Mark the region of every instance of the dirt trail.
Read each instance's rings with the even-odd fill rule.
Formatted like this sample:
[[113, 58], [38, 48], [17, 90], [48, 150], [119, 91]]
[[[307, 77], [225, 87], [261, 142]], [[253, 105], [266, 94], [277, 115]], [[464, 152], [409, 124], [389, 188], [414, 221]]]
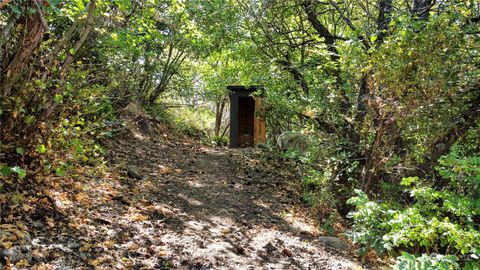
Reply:
[[[148, 225], [143, 223], [140, 230], [151, 230], [157, 235], [151, 239], [161, 247], [162, 258], [155, 262], [157, 267], [195, 269], [358, 269], [358, 265], [333, 250], [329, 249], [316, 240], [317, 232], [308, 220], [304, 220], [289, 213], [291, 191], [287, 188], [283, 179], [275, 178], [274, 174], [242, 168], [236, 156], [242, 154], [236, 150], [200, 147], [194, 142], [163, 142], [139, 141], [135, 144], [130, 141], [121, 143], [113, 156], [120, 162], [133, 163], [149, 180], [140, 180], [129, 182], [132, 190], [142, 190], [141, 195], [158, 208]], [[146, 181], [149, 187], [144, 187]]]
[[[293, 190], [275, 173], [248, 168], [239, 161], [241, 150], [202, 147], [197, 141], [164, 138], [161, 134], [154, 140], [139, 136], [116, 141], [109, 149], [111, 166], [118, 168], [119, 174], [112, 173], [101, 179], [93, 177], [80, 184], [74, 182], [64, 187], [64, 192], [57, 190], [49, 195], [60, 212], [68, 214], [65, 220], [52, 222], [48, 217], [31, 230], [33, 263], [40, 269], [191, 269], [362, 269], [350, 256], [330, 248], [318, 241], [318, 233], [311, 220], [295, 215], [292, 210]], [[138, 169], [143, 179], [129, 178], [124, 168]]]

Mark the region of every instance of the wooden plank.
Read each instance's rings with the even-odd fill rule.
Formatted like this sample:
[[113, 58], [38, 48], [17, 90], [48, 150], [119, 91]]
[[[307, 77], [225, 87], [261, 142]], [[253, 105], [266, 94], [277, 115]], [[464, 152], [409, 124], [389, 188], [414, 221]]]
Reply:
[[265, 112], [262, 105], [263, 101], [261, 97], [255, 97], [255, 103], [254, 124], [254, 143], [256, 144], [261, 143], [265, 143], [266, 141], [266, 127]]
[[231, 148], [235, 148], [239, 146], [238, 143], [238, 97], [235, 93], [231, 93], [230, 96], [230, 146]]

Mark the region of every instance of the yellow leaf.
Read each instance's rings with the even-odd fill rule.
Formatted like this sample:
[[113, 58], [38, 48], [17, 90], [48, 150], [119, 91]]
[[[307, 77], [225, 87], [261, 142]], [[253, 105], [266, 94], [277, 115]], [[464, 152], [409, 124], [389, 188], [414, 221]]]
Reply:
[[115, 242], [111, 240], [108, 240], [103, 243], [105, 247], [110, 248], [112, 248], [114, 246]]
[[86, 244], [81, 247], [80, 247], [79, 251], [81, 252], [85, 252], [91, 249], [92, 245], [88, 243]]
[[18, 267], [28, 267], [29, 265], [28, 261], [25, 259], [20, 260], [19, 262], [17, 262], [15, 266]]
[[[110, 259], [111, 258], [107, 256], [103, 256], [101, 257], [100, 257], [90, 261], [88, 262], [93, 266], [98, 267], [100, 265], [109, 261]], [[95, 269], [97, 269], [96, 267]]]
[[132, 219], [136, 221], [144, 221], [148, 220], [148, 217], [144, 215], [140, 214], [134, 214], [133, 216], [132, 214]]
[[24, 203], [22, 207], [24, 211], [29, 211], [31, 208], [29, 205], [25, 204]]
[[127, 247], [129, 251], [133, 252], [134, 251], [138, 250], [139, 248], [139, 246], [133, 243]]
[[0, 243], [5, 247], [3, 248], [9, 249], [11, 246], [12, 248], [13, 242], [11, 242], [7, 241], [9, 242], [4, 242]]

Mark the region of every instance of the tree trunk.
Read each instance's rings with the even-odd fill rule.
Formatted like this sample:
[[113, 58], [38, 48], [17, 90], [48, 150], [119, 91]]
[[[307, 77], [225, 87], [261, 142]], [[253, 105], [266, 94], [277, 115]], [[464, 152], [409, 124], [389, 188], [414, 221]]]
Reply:
[[429, 16], [429, 12], [431, 8], [433, 5], [432, 0], [413, 0], [411, 14], [412, 12], [412, 15], [417, 17], [423, 20], [427, 20]]
[[[41, 21], [40, 17], [38, 13], [34, 13], [27, 17], [24, 22], [25, 28], [25, 37], [21, 41], [20, 47], [13, 59], [8, 65], [7, 69], [4, 73], [5, 75], [3, 83], [3, 95], [7, 97], [11, 96], [13, 87], [22, 77], [25, 71], [25, 67], [29, 64], [30, 58], [35, 50], [38, 46], [42, 38], [44, 31], [44, 27]], [[36, 8], [33, 5], [32, 8]]]
[[226, 100], [223, 96], [220, 101], [216, 102], [216, 117], [215, 121], [214, 134], [215, 138], [219, 138], [223, 116], [224, 108], [225, 108]]
[[435, 165], [438, 165], [438, 161], [440, 157], [448, 153], [453, 145], [468, 132], [470, 128], [474, 127], [480, 117], [480, 88], [473, 90], [478, 96], [472, 100], [468, 109], [464, 112], [450, 129], [450, 130], [436, 140], [429, 149], [431, 149], [426, 158], [426, 161], [419, 165], [414, 172], [415, 176], [424, 177], [429, 174], [433, 173]]

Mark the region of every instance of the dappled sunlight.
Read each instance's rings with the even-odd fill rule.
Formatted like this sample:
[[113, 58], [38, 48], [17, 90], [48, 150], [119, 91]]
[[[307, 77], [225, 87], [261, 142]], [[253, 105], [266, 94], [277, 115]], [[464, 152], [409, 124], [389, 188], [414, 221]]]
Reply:
[[[227, 263], [252, 269], [266, 267], [283, 268], [295, 262], [305, 265], [312, 265], [317, 262], [328, 266], [328, 262], [319, 261], [304, 251], [306, 243], [313, 240], [307, 227], [302, 227], [281, 214], [288, 205], [276, 203], [276, 191], [266, 187], [265, 183], [283, 180], [279, 179], [260, 179], [266, 176], [244, 171], [226, 149], [211, 149], [188, 143], [172, 144], [165, 148], [165, 144], [157, 144], [151, 141], [143, 141], [130, 138], [128, 142], [119, 142], [112, 152], [121, 164], [128, 163], [137, 167], [139, 172], [145, 176], [141, 179], [129, 178], [126, 171], [119, 175], [110, 174], [100, 178], [85, 178], [83, 183], [75, 184], [80, 190], [73, 196], [57, 192], [51, 194], [54, 201], [62, 201], [58, 208], [76, 212], [77, 216], [69, 219], [69, 228], [79, 233], [74, 239], [64, 238], [57, 239], [57, 247], [72, 251], [76, 248], [82, 251], [77, 255], [94, 266], [114, 265], [118, 268], [127, 267], [140, 262], [147, 268], [153, 268], [157, 265], [173, 263], [177, 264], [221, 266]], [[46, 238], [38, 238], [45, 252], [55, 249]], [[322, 254], [323, 248], [319, 247], [316, 254]], [[298, 253], [293, 260], [292, 253]]]
[[192, 205], [193, 206], [202, 206], [204, 203], [200, 201], [193, 198], [190, 198], [183, 194], [179, 194], [178, 197], [184, 200], [188, 203]]
[[[140, 263], [149, 270], [159, 265], [179, 265], [221, 267], [227, 264], [242, 269], [261, 269], [267, 267], [281, 269], [295, 264], [307, 266], [331, 265], [324, 257], [334, 258], [338, 261], [344, 260], [337, 254], [331, 254], [321, 245], [315, 243], [316, 230], [293, 216], [281, 214], [292, 212], [291, 205], [277, 202], [284, 191], [272, 189], [265, 184], [279, 183], [277, 187], [285, 180], [257, 172], [246, 171], [227, 149], [210, 149], [190, 143], [170, 144], [166, 149], [164, 144], [157, 144], [151, 140], [145, 141], [130, 138], [124, 142], [120, 141], [111, 150], [118, 163], [134, 165], [143, 177], [139, 179], [128, 177], [127, 171], [95, 177], [84, 178], [83, 182], [72, 183], [78, 190], [73, 193], [55, 191], [50, 194], [59, 210], [77, 213], [68, 220], [68, 228], [74, 232], [75, 237], [48, 238], [43, 236], [35, 238], [43, 253], [53, 252], [58, 249], [71, 253], [78, 249], [77, 260], [87, 260], [91, 266], [111, 265], [120, 268], [127, 268]], [[355, 263], [345, 260], [341, 263], [346, 270]], [[47, 226], [56, 226], [53, 219], [46, 218]], [[57, 264], [63, 263], [62, 259], [56, 259]]]

